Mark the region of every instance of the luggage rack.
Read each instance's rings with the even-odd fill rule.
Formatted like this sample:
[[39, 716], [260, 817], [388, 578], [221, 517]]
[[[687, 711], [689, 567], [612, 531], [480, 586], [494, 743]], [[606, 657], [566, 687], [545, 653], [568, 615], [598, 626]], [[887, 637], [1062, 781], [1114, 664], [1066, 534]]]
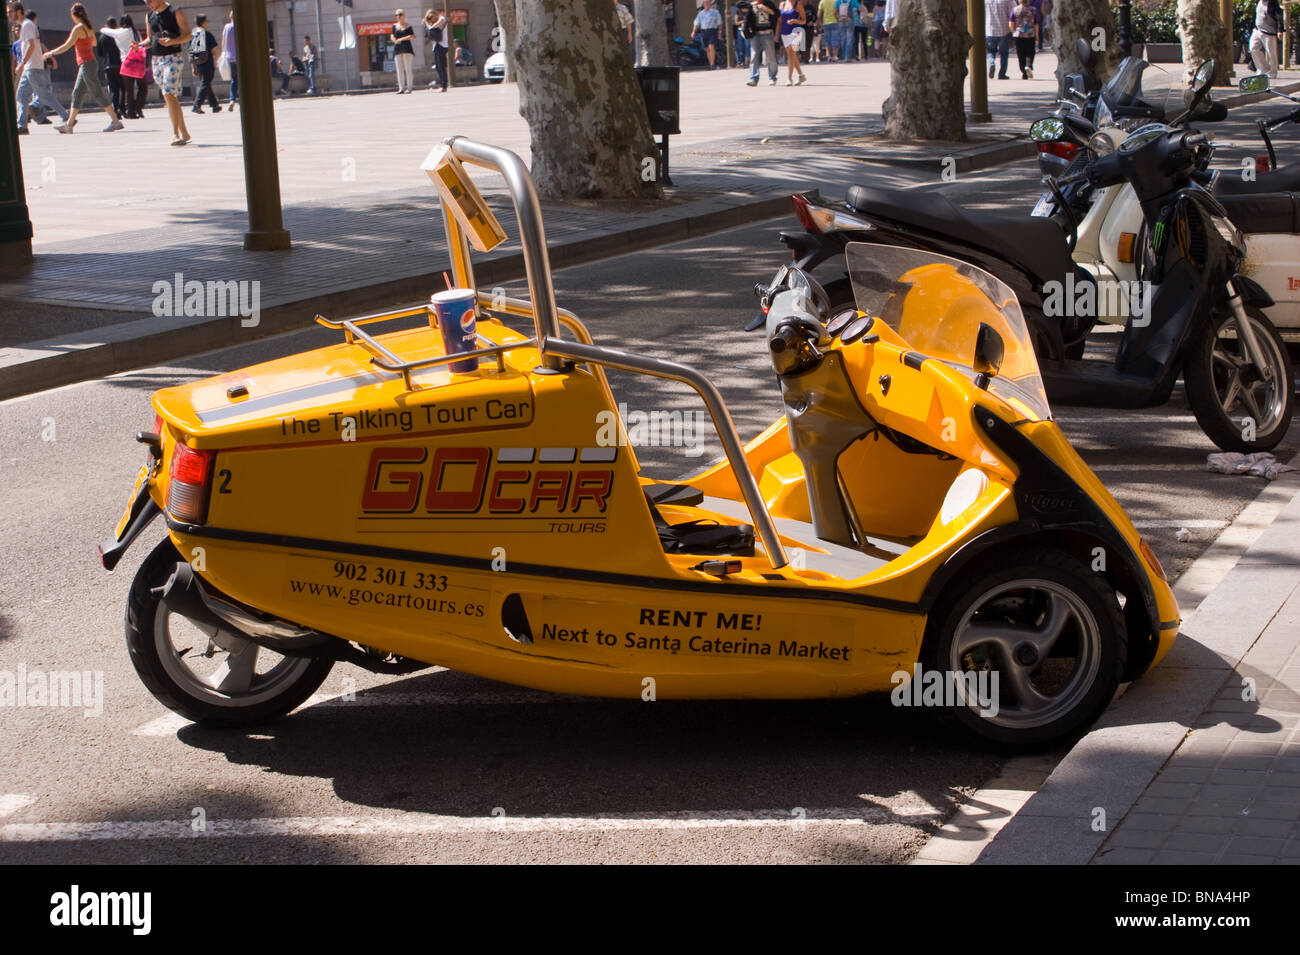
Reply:
[[[562, 372], [570, 361], [586, 363], [598, 377], [612, 406], [616, 407], [603, 366], [683, 382], [696, 391], [708, 409], [740, 491], [773, 570], [790, 564], [774, 523], [746, 459], [745, 450], [722, 395], [710, 379], [690, 366], [595, 345], [587, 329], [573, 314], [557, 307], [538, 197], [528, 169], [518, 155], [508, 150], [460, 137], [444, 140], [458, 160], [500, 172], [507, 182], [519, 229], [530, 298], [500, 300], [476, 291], [476, 301], [489, 310], [533, 319], [535, 334], [532, 338], [439, 357], [405, 361], [362, 329], [360, 325], [418, 315], [429, 315], [429, 305], [336, 321], [317, 315], [317, 324], [343, 330], [348, 343], [358, 343], [368, 351], [376, 367], [402, 375], [406, 387], [413, 390], [411, 375], [414, 371], [472, 357], [495, 357], [499, 370], [504, 370], [504, 353], [519, 348], [538, 348], [545, 372]], [[467, 235], [451, 212], [443, 206], [443, 217], [455, 288], [476, 289]], [[578, 341], [567, 341], [560, 336], [561, 323], [571, 330]]]

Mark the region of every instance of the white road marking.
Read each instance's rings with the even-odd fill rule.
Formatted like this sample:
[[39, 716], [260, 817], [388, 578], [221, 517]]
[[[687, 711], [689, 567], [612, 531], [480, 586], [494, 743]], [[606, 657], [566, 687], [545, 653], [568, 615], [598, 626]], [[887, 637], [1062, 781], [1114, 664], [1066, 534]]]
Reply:
[[872, 807], [859, 810], [848, 809], [739, 811], [675, 812], [659, 814], [603, 815], [588, 817], [538, 816], [508, 816], [469, 817], [415, 813], [390, 816], [277, 817], [246, 819], [207, 819], [204, 831], [195, 832], [189, 819], [109, 822], [12, 824], [0, 825], [0, 842], [66, 842], [124, 840], [252, 837], [429, 835], [438, 834], [640, 831], [670, 831], [712, 829], [793, 829], [894, 824], [917, 826], [942, 818], [945, 813], [929, 810], [892, 810]]
[[1225, 527], [1228, 522], [1224, 520], [1140, 520], [1132, 522], [1137, 529], [1159, 529], [1172, 528], [1177, 529], [1181, 528], [1194, 529], [1215, 529]]
[[10, 815], [19, 810], [37, 802], [36, 797], [26, 794], [0, 794], [0, 818]]

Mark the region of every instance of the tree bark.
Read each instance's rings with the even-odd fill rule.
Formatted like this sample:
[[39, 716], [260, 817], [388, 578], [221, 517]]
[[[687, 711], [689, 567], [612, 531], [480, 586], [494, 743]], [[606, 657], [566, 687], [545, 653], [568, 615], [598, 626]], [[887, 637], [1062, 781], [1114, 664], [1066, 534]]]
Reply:
[[[515, 31], [507, 35], [517, 71], [521, 114], [530, 128], [533, 176], [539, 195], [546, 198], [663, 198], [659, 151], [650, 132], [645, 103], [622, 40], [611, 0], [514, 0]], [[499, 6], [508, 6], [512, 0], [498, 0]]]
[[516, 71], [512, 49], [513, 39], [516, 35], [515, 0], [494, 0], [498, 24], [501, 30], [502, 40], [502, 50], [505, 60], [505, 82], [514, 82], [516, 78]]
[[891, 73], [891, 94], [883, 104], [886, 137], [892, 139], [925, 139], [960, 141], [966, 140], [964, 90], [970, 37], [965, 28], [966, 0], [901, 0], [888, 48]]
[[632, 11], [636, 21], [634, 29], [637, 48], [637, 65], [642, 66], [669, 66], [670, 62], [663, 6], [662, 0], [635, 0]]
[[1177, 12], [1183, 55], [1184, 81], [1190, 81], [1201, 64], [1210, 59], [1216, 60], [1215, 76], [1212, 85], [1221, 86], [1232, 85], [1232, 67], [1233, 57], [1231, 27], [1225, 28], [1220, 15], [1218, 0], [1177, 0]]
[[1094, 73], [1103, 84], [1108, 80], [1122, 56], [1118, 46], [1115, 17], [1107, 0], [1054, 0], [1052, 14], [1053, 47], [1058, 59], [1056, 75], [1060, 89], [1064, 93], [1064, 79], [1067, 74], [1080, 71], [1081, 65], [1075, 49], [1077, 40], [1083, 38], [1094, 50]]

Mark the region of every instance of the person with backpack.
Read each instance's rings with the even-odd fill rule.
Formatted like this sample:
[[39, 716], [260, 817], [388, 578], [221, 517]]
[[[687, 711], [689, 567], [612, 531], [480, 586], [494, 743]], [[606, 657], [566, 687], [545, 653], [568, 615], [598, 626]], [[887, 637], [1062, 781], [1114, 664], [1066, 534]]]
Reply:
[[777, 69], [775, 43], [780, 15], [775, 0], [751, 0], [751, 11], [745, 22], [744, 31], [751, 47], [750, 66], [750, 73], [747, 85], [753, 87], [758, 84], [760, 66], [766, 62], [770, 85], [775, 87], [777, 80]]
[[206, 15], [197, 15], [190, 44], [189, 51], [192, 73], [198, 80], [192, 112], [203, 113], [203, 105], [205, 101], [209, 102], [214, 114], [222, 111], [212, 87], [216, 67], [213, 52], [217, 46], [217, 40], [206, 28], [207, 19]]
[[858, 0], [836, 0], [836, 11], [837, 37], [839, 44], [839, 58], [841, 62], [848, 62], [852, 57], [853, 50], [854, 32], [853, 22], [854, 12], [859, 7]]

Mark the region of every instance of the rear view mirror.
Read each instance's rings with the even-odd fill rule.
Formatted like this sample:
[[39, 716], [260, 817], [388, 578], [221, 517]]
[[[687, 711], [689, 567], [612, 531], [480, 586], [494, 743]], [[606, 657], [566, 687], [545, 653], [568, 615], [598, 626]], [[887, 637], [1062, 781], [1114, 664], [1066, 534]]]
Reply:
[[1269, 75], [1265, 74], [1255, 74], [1243, 78], [1239, 83], [1239, 91], [1242, 93], [1258, 93], [1267, 91], [1270, 87]]
[[1193, 91], [1198, 95], [1204, 92], [1211, 84], [1215, 71], [1215, 63], [1213, 59], [1210, 59], [1201, 64], [1195, 75], [1192, 84]]
[[988, 324], [981, 322], [977, 332], [974, 355], [974, 370], [977, 375], [975, 382], [977, 387], [987, 390], [989, 383], [999, 372], [1005, 353], [1005, 344], [1000, 334]]
[[1036, 121], [1031, 125], [1030, 134], [1032, 140], [1036, 142], [1055, 142], [1064, 138], [1065, 124], [1060, 118], [1048, 117]]
[[1082, 37], [1076, 38], [1076, 55], [1082, 66], [1085, 70], [1091, 70], [1094, 64], [1094, 52], [1089, 42]]

